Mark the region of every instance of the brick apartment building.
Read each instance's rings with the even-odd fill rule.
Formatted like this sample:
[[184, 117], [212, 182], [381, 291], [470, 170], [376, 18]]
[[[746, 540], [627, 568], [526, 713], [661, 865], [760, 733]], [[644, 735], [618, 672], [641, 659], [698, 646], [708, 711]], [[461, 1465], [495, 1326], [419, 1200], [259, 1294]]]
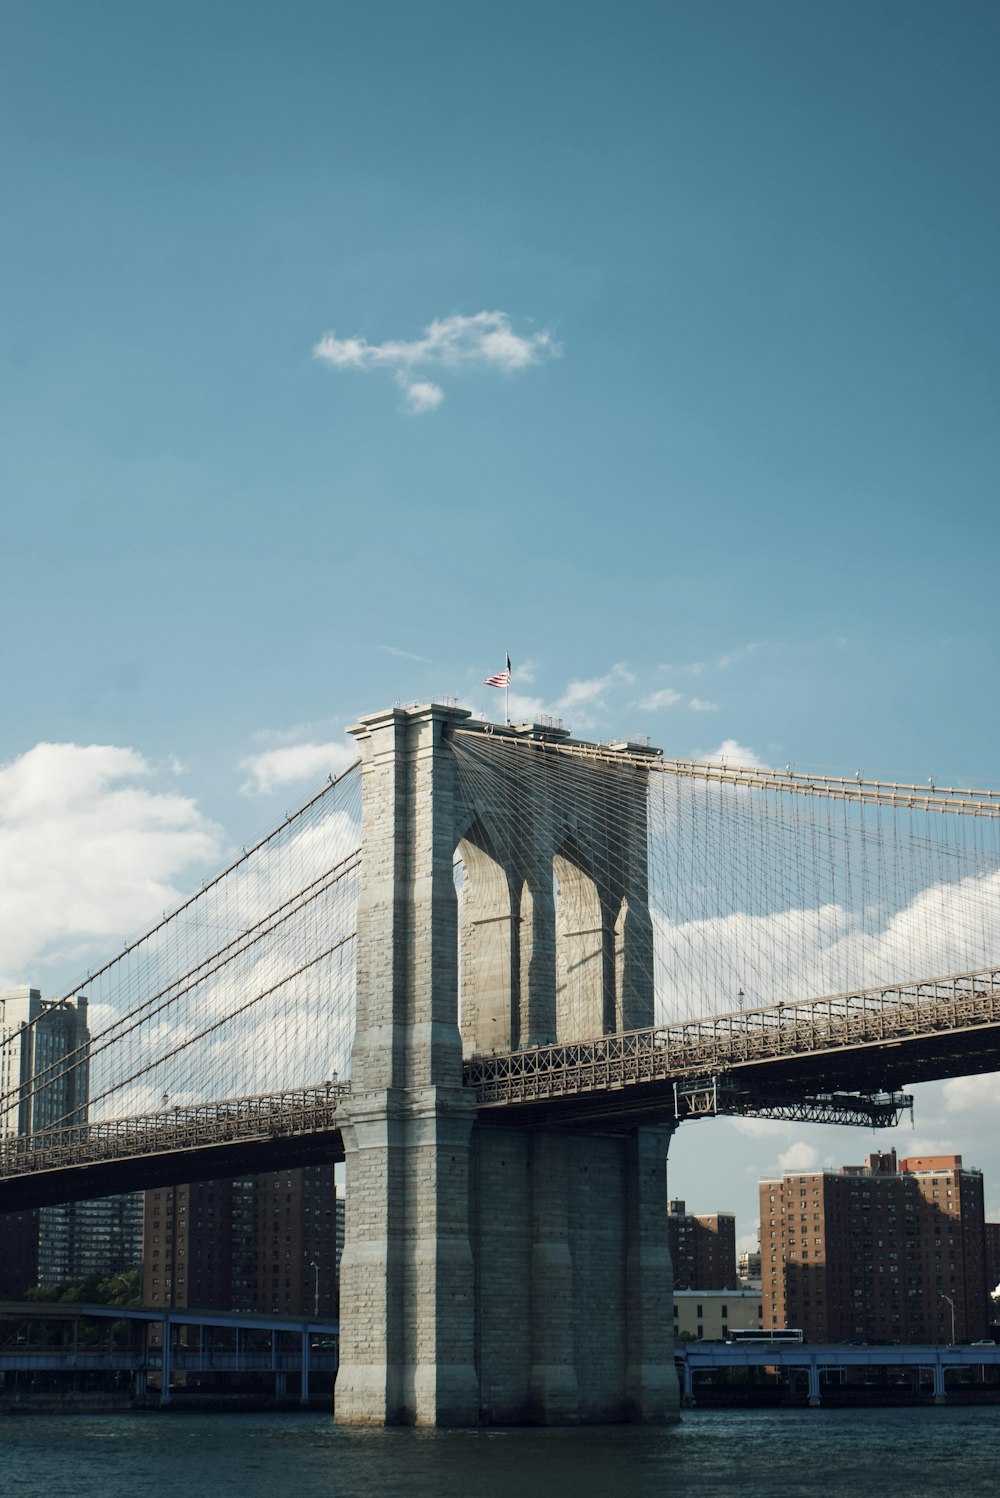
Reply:
[[38, 1283], [38, 1211], [25, 1211], [15, 1213], [0, 1215], [0, 1300], [21, 1299], [26, 1291]]
[[338, 1247], [343, 1241], [343, 1201], [336, 1198], [333, 1165], [321, 1165], [260, 1175], [166, 1187], [145, 1193], [143, 1237], [143, 1303], [242, 1312], [258, 1311], [330, 1317], [336, 1315]]
[[986, 1222], [985, 1227], [985, 1242], [987, 1285], [988, 1294], [992, 1295], [1000, 1286], [1000, 1223]]
[[733, 1214], [694, 1215], [686, 1213], [686, 1203], [678, 1198], [668, 1201], [667, 1225], [668, 1241], [674, 1273], [674, 1290], [736, 1290], [740, 1283], [737, 1275], [735, 1218]]
[[869, 1155], [864, 1166], [844, 1166], [837, 1172], [794, 1173], [760, 1183], [763, 1326], [801, 1327], [807, 1339], [815, 1342], [944, 1343], [977, 1340], [988, 1333], [983, 1188], [981, 1172], [963, 1168], [960, 1155], [897, 1159], [894, 1151]]

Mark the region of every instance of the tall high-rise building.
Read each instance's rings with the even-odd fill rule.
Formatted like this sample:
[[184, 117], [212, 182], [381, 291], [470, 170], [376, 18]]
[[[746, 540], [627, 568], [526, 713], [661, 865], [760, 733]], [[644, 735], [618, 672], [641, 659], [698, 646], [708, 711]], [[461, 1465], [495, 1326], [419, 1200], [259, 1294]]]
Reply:
[[251, 1312], [260, 1311], [329, 1317], [336, 1313], [338, 1226], [343, 1224], [335, 1191], [333, 1165], [321, 1165], [251, 1176], [168, 1187], [145, 1192], [143, 1240], [143, 1297], [145, 1304]]
[[[45, 1001], [39, 989], [24, 987], [0, 993], [0, 1093], [9, 1100], [0, 1111], [0, 1137], [80, 1124], [88, 1119], [89, 1063], [88, 998]], [[49, 1287], [98, 1275], [109, 1275], [139, 1266], [141, 1249], [141, 1195], [133, 1194], [46, 1207], [24, 1220], [17, 1232], [17, 1280], [34, 1269], [22, 1290], [36, 1283]]]
[[668, 1202], [667, 1224], [668, 1242], [673, 1266], [675, 1290], [720, 1290], [737, 1288], [735, 1216], [727, 1213], [704, 1215], [687, 1214], [684, 1200], [673, 1199]]
[[763, 1318], [765, 1327], [801, 1327], [809, 1341], [945, 1343], [980, 1339], [986, 1332], [985, 1249], [982, 1176], [979, 1171], [963, 1168], [961, 1156], [912, 1157], [898, 1161], [892, 1151], [868, 1155], [864, 1166], [845, 1166], [840, 1170], [790, 1174], [760, 1182]]
[[748, 1288], [759, 1288], [761, 1281], [761, 1255], [759, 1249], [755, 1251], [744, 1251], [739, 1255], [737, 1267], [738, 1277], [741, 1287]]
[[44, 1001], [38, 988], [22, 987], [0, 993], [0, 1095], [10, 1100], [0, 1110], [0, 1135], [26, 1134], [58, 1126], [68, 1126], [86, 1121], [89, 1080], [89, 1035], [87, 1027], [87, 999]]
[[104, 1278], [140, 1267], [142, 1251], [142, 1193], [133, 1193], [43, 1207], [38, 1213], [37, 1284], [47, 1288], [70, 1282], [79, 1282], [95, 1276]]

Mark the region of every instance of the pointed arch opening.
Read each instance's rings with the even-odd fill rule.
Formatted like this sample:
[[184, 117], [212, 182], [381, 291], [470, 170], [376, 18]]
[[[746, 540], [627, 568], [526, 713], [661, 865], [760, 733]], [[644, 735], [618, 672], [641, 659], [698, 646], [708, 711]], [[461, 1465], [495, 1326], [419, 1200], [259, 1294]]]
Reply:
[[516, 984], [514, 976], [518, 969], [517, 922], [513, 914], [510, 882], [483, 824], [475, 820], [457, 845], [455, 856], [455, 879], [458, 902], [459, 1023], [464, 1055], [513, 1049], [517, 1043]]
[[556, 1040], [563, 1043], [595, 1037], [613, 1028], [613, 956], [598, 886], [588, 870], [583, 856], [574, 839], [566, 838], [553, 858], [553, 892], [555, 904], [556, 978]]

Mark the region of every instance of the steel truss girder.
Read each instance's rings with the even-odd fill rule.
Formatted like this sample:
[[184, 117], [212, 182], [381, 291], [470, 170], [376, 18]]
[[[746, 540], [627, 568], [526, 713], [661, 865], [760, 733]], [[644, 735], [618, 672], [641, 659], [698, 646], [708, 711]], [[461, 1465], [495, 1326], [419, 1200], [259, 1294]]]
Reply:
[[237, 1140], [247, 1141], [328, 1132], [338, 1126], [338, 1101], [350, 1091], [349, 1083], [331, 1082], [322, 1086], [169, 1109], [150, 1114], [10, 1137], [0, 1145], [0, 1179], [55, 1169], [185, 1151]]
[[[588, 1041], [532, 1047], [514, 1052], [471, 1057], [465, 1064], [465, 1078], [484, 1106], [534, 1103], [619, 1089], [643, 1083], [667, 1083], [757, 1067], [762, 1063], [801, 1062], [813, 1057], [861, 1055], [867, 1048], [893, 1046], [901, 1064], [905, 1057], [905, 1042], [938, 1041], [943, 1047], [976, 1031], [996, 1045], [1000, 1031], [1000, 969], [993, 969], [727, 1014], [708, 1019], [602, 1036]], [[945, 1070], [940, 1075], [957, 1075], [961, 1072]]]
[[875, 1128], [896, 1126], [905, 1110], [912, 1113], [913, 1101], [912, 1095], [900, 1093], [828, 1093], [789, 1098], [769, 1097], [742, 1086], [732, 1077], [687, 1078], [673, 1086], [674, 1115], [678, 1120], [719, 1115], [751, 1116], [799, 1122], [848, 1124]]

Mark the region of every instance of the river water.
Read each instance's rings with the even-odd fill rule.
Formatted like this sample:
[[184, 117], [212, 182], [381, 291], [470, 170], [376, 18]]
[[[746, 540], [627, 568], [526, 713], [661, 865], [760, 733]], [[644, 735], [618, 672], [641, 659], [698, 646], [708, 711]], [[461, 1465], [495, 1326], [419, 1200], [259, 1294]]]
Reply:
[[168, 1414], [77, 1416], [0, 1416], [0, 1493], [5, 1498], [239, 1498], [602, 1498], [606, 1494], [635, 1498], [712, 1498], [716, 1495], [850, 1495], [855, 1498], [921, 1498], [925, 1495], [1000, 1493], [1000, 1409], [947, 1407], [880, 1410], [691, 1411], [678, 1426], [663, 1428], [504, 1429], [475, 1431], [347, 1430], [335, 1427], [329, 1417], [315, 1414]]

